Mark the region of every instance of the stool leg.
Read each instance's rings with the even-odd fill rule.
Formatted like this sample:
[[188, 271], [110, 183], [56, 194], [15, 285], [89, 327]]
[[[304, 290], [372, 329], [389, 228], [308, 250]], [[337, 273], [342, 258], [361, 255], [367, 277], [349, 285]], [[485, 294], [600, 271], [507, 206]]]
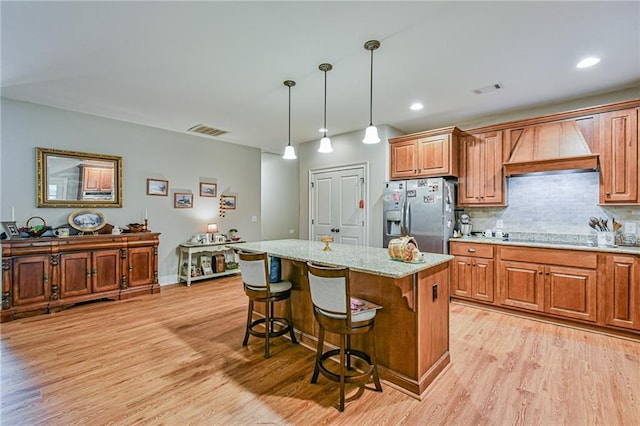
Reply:
[[372, 328], [369, 333], [370, 349], [370, 358], [373, 368], [373, 378], [376, 390], [382, 393], [382, 388], [380, 383], [378, 371], [376, 354], [375, 335]]
[[289, 326], [290, 330], [289, 331], [292, 343], [297, 344], [297, 340], [295, 336], [292, 317], [292, 313], [291, 298], [288, 298], [288, 318]]
[[345, 335], [341, 333], [340, 338], [340, 400], [339, 411], [344, 412], [345, 390], [345, 385], [346, 367], [345, 356], [346, 348], [345, 339]]
[[272, 327], [271, 320], [271, 313], [272, 303], [267, 302], [265, 305], [265, 353], [264, 357], [269, 359], [269, 347], [270, 335], [270, 331]]
[[254, 305], [253, 299], [249, 299], [248, 312], [246, 328], [244, 339], [242, 345], [245, 346], [247, 345], [249, 337], [249, 331], [251, 324]]
[[324, 339], [325, 331], [321, 324], [320, 327], [318, 339], [318, 344], [317, 349], [315, 366], [314, 367], [314, 371], [312, 376], [311, 383], [317, 383], [318, 376], [320, 371], [319, 366], [321, 361], [321, 357], [323, 352]]
[[351, 335], [347, 335], [346, 338], [346, 362], [347, 370], [351, 370]]

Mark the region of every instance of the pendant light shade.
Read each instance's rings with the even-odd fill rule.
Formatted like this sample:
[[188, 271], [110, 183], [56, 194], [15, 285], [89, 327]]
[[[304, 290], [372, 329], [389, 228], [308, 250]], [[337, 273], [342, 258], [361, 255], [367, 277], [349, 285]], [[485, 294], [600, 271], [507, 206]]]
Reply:
[[373, 125], [372, 116], [373, 92], [373, 51], [380, 47], [380, 42], [376, 40], [370, 40], [365, 43], [364, 46], [365, 49], [371, 52], [370, 67], [370, 121], [369, 125], [366, 129], [364, 138], [362, 143], [369, 144], [375, 144], [380, 142], [380, 139], [378, 135], [377, 128]]
[[282, 83], [288, 87], [288, 144], [285, 148], [283, 158], [286, 159], [297, 159], [294, 148], [291, 144], [291, 87], [296, 85], [295, 81], [287, 80]]
[[323, 136], [320, 141], [320, 145], [318, 151], [320, 153], [329, 153], [333, 152], [330, 139], [327, 135], [326, 115], [327, 99], [327, 72], [332, 70], [332, 65], [327, 63], [319, 64], [319, 69], [324, 72], [324, 108], [323, 131]]

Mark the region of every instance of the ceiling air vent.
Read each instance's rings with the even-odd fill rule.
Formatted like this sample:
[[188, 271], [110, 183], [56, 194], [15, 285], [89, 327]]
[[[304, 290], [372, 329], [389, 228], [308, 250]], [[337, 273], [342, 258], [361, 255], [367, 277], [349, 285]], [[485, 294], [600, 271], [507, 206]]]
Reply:
[[193, 132], [210, 136], [219, 136], [228, 133], [227, 131], [222, 130], [210, 127], [200, 124], [198, 124], [188, 129], [189, 132]]
[[483, 94], [494, 91], [504, 88], [504, 86], [500, 83], [495, 83], [484, 87], [472, 90], [473, 93], [477, 95]]

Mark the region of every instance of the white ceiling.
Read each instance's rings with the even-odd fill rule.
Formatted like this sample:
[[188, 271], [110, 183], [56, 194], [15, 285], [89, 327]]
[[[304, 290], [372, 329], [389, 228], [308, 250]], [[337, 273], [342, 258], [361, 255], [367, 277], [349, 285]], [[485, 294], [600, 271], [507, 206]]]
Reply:
[[[287, 88], [281, 83], [288, 78], [298, 82], [292, 89], [292, 144], [318, 139], [323, 117], [323, 74], [317, 66], [326, 61], [335, 66], [328, 74], [327, 126], [331, 135], [365, 128], [369, 121], [369, 53], [362, 46], [369, 39], [381, 40], [381, 47], [374, 54], [374, 123], [392, 125], [408, 133], [446, 126], [506, 111], [562, 101], [640, 85], [640, 2], [479, 2], [263, 2], [1, 2], [2, 96], [180, 132], [200, 123], [230, 132], [218, 139], [261, 148], [268, 152], [281, 153], [287, 141]], [[575, 64], [589, 54], [602, 58], [601, 63], [590, 69], [576, 69]], [[481, 95], [472, 94], [473, 89], [500, 82], [505, 89]], [[420, 100], [426, 107], [420, 111], [410, 111], [409, 104]]]

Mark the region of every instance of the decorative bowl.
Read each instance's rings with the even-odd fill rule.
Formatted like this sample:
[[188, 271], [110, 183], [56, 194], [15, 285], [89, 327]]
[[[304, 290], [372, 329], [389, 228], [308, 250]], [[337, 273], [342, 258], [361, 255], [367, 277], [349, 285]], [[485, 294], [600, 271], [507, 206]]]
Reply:
[[143, 224], [133, 223], [127, 225], [129, 229], [132, 233], [142, 232], [144, 228], [144, 226]]
[[[48, 229], [45, 220], [41, 217], [37, 216], [33, 216], [28, 219], [26, 223], [26, 228], [27, 228], [26, 232], [32, 237], [38, 237], [45, 233]], [[42, 224], [31, 225], [31, 221], [35, 219], [42, 221]]]

